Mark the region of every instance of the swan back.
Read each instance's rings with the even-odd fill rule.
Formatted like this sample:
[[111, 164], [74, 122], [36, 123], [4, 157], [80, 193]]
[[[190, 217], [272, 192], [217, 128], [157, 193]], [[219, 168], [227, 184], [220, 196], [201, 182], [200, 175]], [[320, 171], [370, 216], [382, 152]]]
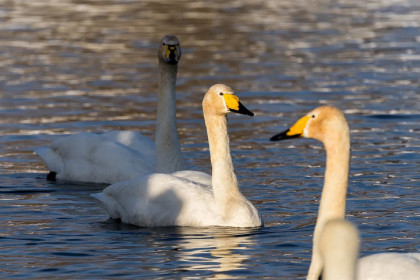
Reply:
[[386, 252], [366, 256], [359, 259], [357, 269], [358, 276], [357, 279], [369, 279], [392, 280], [398, 280], [402, 279], [407, 280], [416, 280], [420, 279], [420, 253], [408, 253]]
[[359, 233], [355, 226], [350, 222], [343, 219], [335, 219], [327, 222], [324, 227], [320, 239], [320, 252], [323, 263], [322, 280], [333, 280], [337, 279], [346, 280], [355, 280], [355, 271], [359, 250]]

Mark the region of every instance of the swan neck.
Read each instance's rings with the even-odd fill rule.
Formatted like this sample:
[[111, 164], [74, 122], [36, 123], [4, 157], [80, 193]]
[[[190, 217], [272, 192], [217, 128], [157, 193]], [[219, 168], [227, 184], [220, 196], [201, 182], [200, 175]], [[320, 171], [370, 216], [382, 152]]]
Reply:
[[320, 220], [329, 220], [335, 218], [345, 218], [345, 211], [347, 190], [350, 159], [350, 148], [349, 141], [343, 141], [345, 140], [334, 143], [334, 145], [326, 146], [326, 166], [324, 182], [320, 203], [318, 218]]
[[326, 165], [324, 181], [320, 202], [317, 221], [315, 227], [313, 238], [313, 250], [312, 259], [307, 279], [318, 279], [318, 277], [321, 272], [323, 265], [319, 250], [319, 243], [320, 235], [326, 222], [332, 219], [344, 219], [345, 215], [346, 199], [347, 189], [350, 158], [350, 137], [349, 137], [348, 129], [343, 131], [336, 137], [331, 137], [328, 141], [324, 141], [324, 144], [326, 152]]
[[241, 196], [238, 186], [237, 179], [235, 174], [230, 151], [229, 139], [227, 129], [227, 119], [225, 115], [212, 115], [210, 116], [205, 113], [205, 120], [208, 136], [209, 146], [211, 158], [212, 170], [212, 183], [213, 191], [216, 202], [223, 208], [227, 206], [229, 200], [238, 196]]
[[177, 131], [176, 116], [176, 102], [175, 93], [177, 73], [178, 65], [170, 65], [160, 61], [159, 62], [158, 95], [156, 125], [156, 135], [155, 139], [156, 147], [156, 172], [166, 173], [170, 173], [184, 169], [184, 163]]

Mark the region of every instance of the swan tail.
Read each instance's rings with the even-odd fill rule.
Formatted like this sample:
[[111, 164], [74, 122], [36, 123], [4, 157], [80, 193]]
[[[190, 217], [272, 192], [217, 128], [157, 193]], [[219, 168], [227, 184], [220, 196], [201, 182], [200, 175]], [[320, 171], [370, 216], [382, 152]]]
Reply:
[[118, 203], [113, 197], [106, 194], [102, 192], [102, 193], [91, 194], [89, 195], [100, 201], [103, 207], [111, 218], [116, 219], [120, 219], [121, 217], [119, 209], [119, 205]]
[[57, 173], [53, 171], [50, 171], [47, 176], [46, 179], [49, 181], [56, 181], [56, 179]]
[[63, 161], [59, 154], [54, 151], [48, 147], [40, 147], [42, 148], [37, 148], [34, 152], [41, 158], [47, 168], [50, 172], [47, 177], [48, 180], [54, 180], [56, 179], [56, 175], [62, 171], [63, 167]]

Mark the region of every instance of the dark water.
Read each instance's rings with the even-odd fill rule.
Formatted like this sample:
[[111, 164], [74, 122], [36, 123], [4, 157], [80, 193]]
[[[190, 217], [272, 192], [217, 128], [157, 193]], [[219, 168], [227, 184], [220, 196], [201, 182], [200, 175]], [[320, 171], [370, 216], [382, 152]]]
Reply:
[[[302, 279], [306, 275], [311, 253], [311, 239], [323, 178], [325, 156], [321, 144], [313, 140], [275, 143], [268, 142], [269, 137], [285, 128], [310, 109], [322, 104], [332, 104], [344, 110], [351, 128], [352, 154], [347, 211], [349, 219], [359, 226], [363, 238], [362, 255], [382, 251], [408, 251], [420, 249], [420, 128], [420, 4], [417, 0], [337, 1], [117, 1], [79, 1], [75, 0], [25, 1], [0, 0], [0, 262], [0, 277], [17, 279], [134, 278], [183, 278], [220, 279], [251, 278]], [[45, 182], [46, 169], [32, 151], [65, 134], [87, 131], [100, 132], [114, 129], [137, 130], [153, 138], [156, 100], [156, 49], [161, 36], [173, 33], [180, 38], [183, 50], [177, 89], [179, 131], [184, 154], [191, 168], [209, 172], [208, 145], [200, 106], [203, 94], [211, 84], [222, 82], [234, 88], [245, 105], [256, 113], [256, 117], [230, 116], [229, 129], [235, 168], [243, 193], [256, 205], [265, 220], [266, 227], [258, 229], [137, 228], [112, 221], [89, 195], [105, 187], [96, 185]]]

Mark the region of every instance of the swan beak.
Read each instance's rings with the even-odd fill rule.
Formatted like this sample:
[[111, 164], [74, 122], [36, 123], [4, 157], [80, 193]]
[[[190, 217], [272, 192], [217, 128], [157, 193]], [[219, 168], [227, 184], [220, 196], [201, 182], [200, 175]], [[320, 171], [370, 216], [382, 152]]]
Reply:
[[168, 63], [173, 64], [177, 64], [179, 60], [181, 57], [181, 50], [179, 45], [165, 45], [164, 48], [165, 59]]
[[239, 103], [239, 99], [236, 95], [232, 94], [224, 94], [223, 96], [225, 100], [226, 105], [229, 111], [241, 114], [252, 116], [254, 116], [254, 113], [249, 110], [240, 102]]
[[304, 116], [296, 122], [293, 126], [286, 130], [280, 133], [275, 135], [270, 138], [270, 141], [277, 141], [287, 139], [303, 137], [304, 135], [304, 130], [310, 118], [309, 116]]

